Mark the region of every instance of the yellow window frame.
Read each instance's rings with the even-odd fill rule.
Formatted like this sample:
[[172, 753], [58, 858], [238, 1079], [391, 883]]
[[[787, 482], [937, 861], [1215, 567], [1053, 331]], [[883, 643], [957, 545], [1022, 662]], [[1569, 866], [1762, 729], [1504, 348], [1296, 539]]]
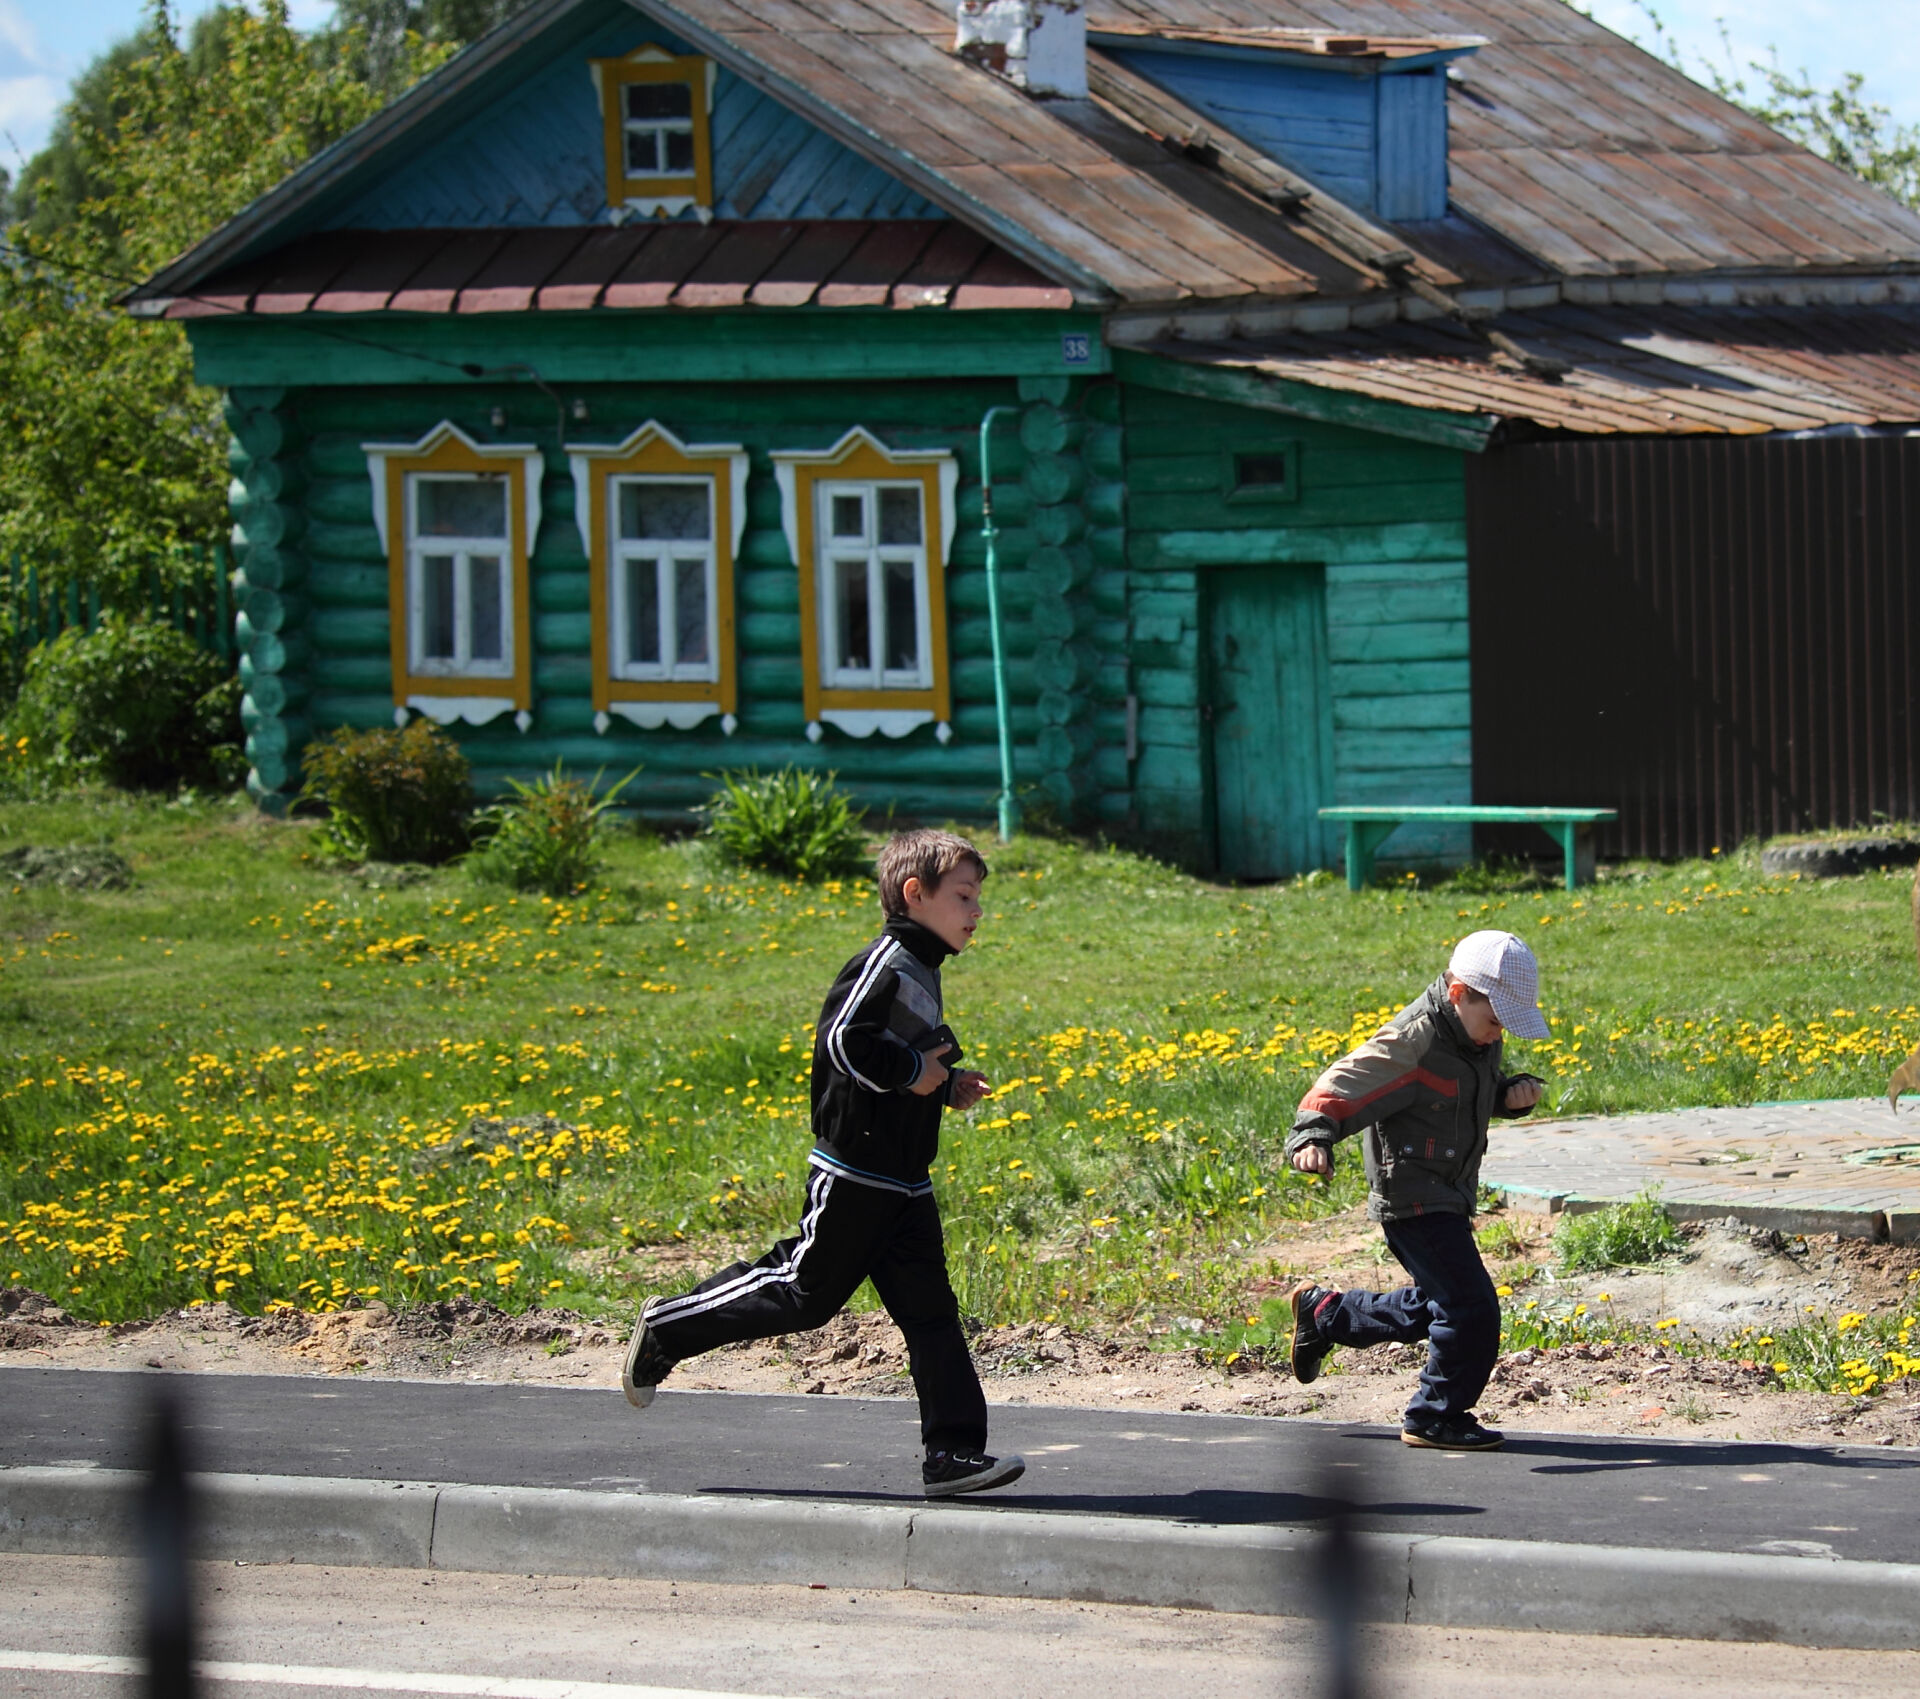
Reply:
[[[376, 523], [388, 553], [393, 695], [397, 709], [407, 708], [411, 698], [508, 698], [523, 715], [532, 711], [530, 556], [539, 521], [539, 485], [544, 466], [542, 451], [533, 444], [478, 444], [450, 422], [444, 422], [414, 444], [363, 444], [374, 486]], [[508, 545], [511, 572], [509, 603], [513, 625], [511, 674], [416, 674], [411, 671], [410, 610], [407, 576], [410, 516], [405, 479], [416, 473], [462, 473], [506, 477], [509, 500]]]
[[[947, 450], [891, 450], [862, 427], [854, 427], [832, 448], [823, 452], [781, 451], [773, 455], [783, 499], [783, 516], [799, 573], [804, 711], [810, 727], [836, 712], [910, 711], [924, 713], [944, 731], [951, 719], [951, 687], [944, 574], [954, 528], [957, 463]], [[817, 543], [818, 486], [823, 482], [855, 481], [918, 482], [922, 485], [932, 686], [914, 689], [852, 689], [828, 687], [823, 676], [820, 615], [820, 561]]]
[[[699, 55], [675, 55], [650, 42], [621, 58], [589, 61], [602, 109], [608, 207], [649, 213], [671, 213], [687, 206], [706, 213], [713, 206], [713, 176], [710, 120], [716, 69], [712, 61]], [[694, 162], [693, 175], [630, 175], [626, 164], [624, 91], [628, 86], [680, 82], [689, 88]]]
[[[729, 720], [737, 714], [738, 692], [735, 598], [735, 561], [746, 519], [747, 452], [738, 444], [684, 444], [667, 428], [650, 419], [619, 445], [575, 447], [570, 454], [576, 493], [576, 515], [589, 561], [593, 707], [602, 716], [620, 702], [711, 704]], [[684, 681], [619, 679], [612, 675], [612, 547], [609, 532], [609, 492], [614, 478], [632, 475], [710, 478], [713, 490], [717, 680]]]

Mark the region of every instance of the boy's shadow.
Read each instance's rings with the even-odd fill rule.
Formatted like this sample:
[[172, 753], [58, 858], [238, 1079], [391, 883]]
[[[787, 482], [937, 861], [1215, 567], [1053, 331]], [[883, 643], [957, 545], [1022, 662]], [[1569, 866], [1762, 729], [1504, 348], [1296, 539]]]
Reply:
[[1469, 1517], [1484, 1515], [1482, 1507], [1459, 1504], [1423, 1503], [1354, 1503], [1314, 1493], [1203, 1488], [1177, 1494], [1078, 1493], [1022, 1493], [1017, 1486], [991, 1495], [931, 1502], [918, 1494], [907, 1493], [705, 1488], [701, 1496], [769, 1498], [907, 1506], [922, 1509], [955, 1507], [1065, 1513], [1194, 1524], [1297, 1527], [1323, 1524], [1342, 1514], [1369, 1528], [1389, 1528], [1400, 1518]]

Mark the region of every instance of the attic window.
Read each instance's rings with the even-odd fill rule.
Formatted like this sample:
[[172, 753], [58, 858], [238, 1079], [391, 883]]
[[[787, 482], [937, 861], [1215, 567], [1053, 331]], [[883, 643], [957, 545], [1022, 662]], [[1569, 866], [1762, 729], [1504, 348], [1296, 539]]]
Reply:
[[691, 208], [703, 218], [710, 215], [712, 200], [710, 116], [714, 78], [713, 62], [696, 55], [673, 55], [663, 48], [648, 43], [622, 59], [590, 61], [602, 108], [607, 176], [607, 203], [618, 219], [633, 214], [670, 217]]
[[1230, 454], [1227, 479], [1228, 499], [1235, 502], [1290, 501], [1297, 499], [1297, 443], [1283, 443]]

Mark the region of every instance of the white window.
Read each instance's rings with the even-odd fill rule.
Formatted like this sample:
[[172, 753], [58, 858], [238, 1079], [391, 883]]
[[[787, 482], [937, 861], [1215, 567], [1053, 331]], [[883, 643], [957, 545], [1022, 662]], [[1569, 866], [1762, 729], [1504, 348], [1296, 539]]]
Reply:
[[612, 673], [615, 678], [644, 681], [718, 681], [717, 565], [713, 479], [660, 476], [618, 476], [608, 479], [612, 628]]
[[821, 481], [816, 485], [823, 684], [830, 689], [880, 690], [925, 689], [933, 684], [924, 481]]
[[627, 82], [619, 88], [626, 174], [629, 178], [694, 178], [696, 168], [694, 90], [690, 81]]
[[408, 612], [412, 670], [419, 675], [513, 677], [511, 502], [507, 475], [411, 473], [406, 476]]

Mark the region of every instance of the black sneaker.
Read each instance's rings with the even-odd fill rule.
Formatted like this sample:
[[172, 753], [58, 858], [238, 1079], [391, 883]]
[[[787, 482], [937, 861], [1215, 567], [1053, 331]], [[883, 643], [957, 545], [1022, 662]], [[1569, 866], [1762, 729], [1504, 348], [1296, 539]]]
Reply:
[[1403, 1427], [1400, 1440], [1409, 1446], [1454, 1451], [1491, 1451], [1504, 1445], [1504, 1436], [1501, 1432], [1485, 1428], [1469, 1413], [1418, 1424], [1409, 1420]]
[[674, 1360], [666, 1355], [651, 1327], [649, 1319], [658, 1299], [649, 1297], [643, 1304], [632, 1334], [623, 1365], [622, 1386], [628, 1402], [636, 1408], [644, 1409], [654, 1401], [656, 1387], [674, 1367]]
[[983, 1491], [1006, 1485], [1020, 1478], [1025, 1468], [1024, 1458], [1016, 1454], [1001, 1458], [965, 1451], [934, 1450], [928, 1453], [923, 1464], [923, 1481], [926, 1495], [931, 1498]]
[[1295, 1379], [1305, 1385], [1318, 1377], [1324, 1359], [1334, 1347], [1321, 1333], [1316, 1320], [1317, 1315], [1327, 1302], [1339, 1296], [1338, 1291], [1303, 1282], [1287, 1295], [1293, 1323], [1290, 1364]]

